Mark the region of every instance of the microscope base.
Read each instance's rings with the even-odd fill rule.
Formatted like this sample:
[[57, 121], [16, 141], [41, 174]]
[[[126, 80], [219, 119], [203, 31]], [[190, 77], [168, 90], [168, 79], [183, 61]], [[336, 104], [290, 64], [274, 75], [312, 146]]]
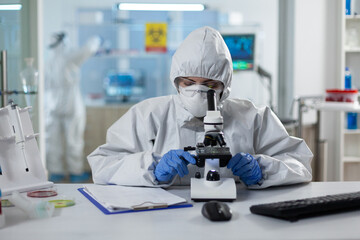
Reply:
[[207, 181], [203, 178], [199, 179], [191, 178], [191, 199], [195, 201], [208, 201], [212, 200], [223, 201], [231, 201], [236, 200], [236, 187], [235, 182], [233, 178], [224, 178], [217, 182], [213, 182]]

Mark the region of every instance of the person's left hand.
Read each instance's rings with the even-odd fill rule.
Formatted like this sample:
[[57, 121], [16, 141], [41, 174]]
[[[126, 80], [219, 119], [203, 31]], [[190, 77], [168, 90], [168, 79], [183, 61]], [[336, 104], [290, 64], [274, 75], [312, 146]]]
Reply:
[[234, 175], [239, 176], [240, 178], [247, 186], [257, 184], [262, 178], [262, 173], [259, 165], [257, 161], [251, 154], [245, 153], [239, 153], [232, 157], [228, 163], [227, 168], [231, 169]]

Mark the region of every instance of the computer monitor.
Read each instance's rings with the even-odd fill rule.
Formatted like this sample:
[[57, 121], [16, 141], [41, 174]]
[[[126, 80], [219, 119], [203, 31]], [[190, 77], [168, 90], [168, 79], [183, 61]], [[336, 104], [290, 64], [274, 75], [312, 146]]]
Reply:
[[255, 50], [255, 34], [222, 34], [223, 38], [225, 42], [229, 49], [232, 58], [233, 64], [233, 71], [248, 70], [254, 70]]

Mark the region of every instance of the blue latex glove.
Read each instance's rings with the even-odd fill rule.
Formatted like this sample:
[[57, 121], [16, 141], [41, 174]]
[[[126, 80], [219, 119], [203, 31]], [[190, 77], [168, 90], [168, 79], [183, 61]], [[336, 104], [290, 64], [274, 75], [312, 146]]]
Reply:
[[257, 184], [262, 178], [262, 173], [259, 165], [256, 159], [251, 155], [247, 153], [239, 153], [232, 157], [228, 163], [227, 168], [231, 169], [234, 175], [239, 176], [240, 178], [247, 186]]
[[187, 166], [189, 163], [196, 164], [196, 161], [193, 156], [189, 153], [183, 150], [178, 149], [180, 150], [171, 150], [168, 152], [161, 158], [154, 171], [156, 179], [160, 182], [170, 182], [177, 173], [181, 178], [189, 173]]

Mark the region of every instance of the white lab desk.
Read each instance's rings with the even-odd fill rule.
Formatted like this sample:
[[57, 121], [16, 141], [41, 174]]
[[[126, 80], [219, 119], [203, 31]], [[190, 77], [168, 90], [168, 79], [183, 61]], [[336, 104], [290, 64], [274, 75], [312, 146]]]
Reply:
[[[94, 239], [154, 239], [158, 240], [165, 239], [215, 239], [219, 240], [230, 239], [360, 239], [360, 210], [300, 220], [292, 223], [287, 221], [251, 214], [248, 208], [253, 204], [302, 198], [331, 194], [360, 191], [360, 182], [313, 182], [313, 183], [279, 187], [260, 190], [248, 190], [239, 185], [237, 201], [229, 204], [233, 212], [233, 219], [228, 222], [211, 222], [201, 215], [201, 210], [203, 203], [194, 203], [194, 207], [109, 215], [105, 215], [83, 196], [77, 189], [83, 185], [63, 184], [56, 185], [59, 194], [75, 199], [77, 205], [56, 210], [54, 217], [47, 219], [28, 219], [24, 213], [14, 207], [3, 209], [6, 219], [6, 226], [0, 230], [0, 240], [7, 240], [15, 239], [19, 240], [32, 239], [40, 240], [45, 239], [89, 240]], [[190, 195], [189, 187], [171, 187], [170, 192], [189, 199]]]

